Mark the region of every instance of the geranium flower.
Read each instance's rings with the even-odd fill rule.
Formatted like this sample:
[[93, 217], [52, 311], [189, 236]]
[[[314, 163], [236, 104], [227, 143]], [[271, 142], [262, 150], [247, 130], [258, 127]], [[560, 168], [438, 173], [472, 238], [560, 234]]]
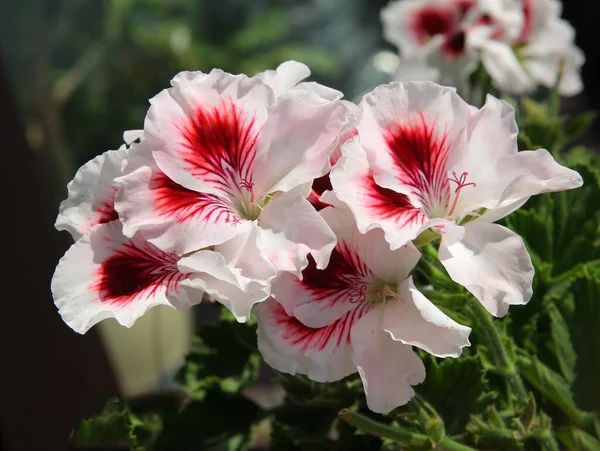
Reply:
[[311, 254], [320, 267], [325, 267], [336, 238], [307, 199], [313, 179], [325, 175], [330, 169], [329, 159], [344, 123], [345, 108], [340, 99], [341, 93], [314, 83], [298, 83], [311, 72], [302, 63], [286, 62], [277, 69], [249, 78], [244, 75], [231, 75], [215, 69], [208, 74], [198, 72], [182, 72], [173, 79], [171, 87], [154, 97], [145, 122], [143, 154], [127, 164], [128, 174], [119, 180], [120, 187], [116, 207], [124, 225], [124, 233], [129, 236], [139, 233], [160, 249], [174, 248], [181, 254], [224, 243], [235, 237], [253, 235], [260, 253], [279, 270], [298, 272], [308, 264], [307, 255]]
[[[258, 346], [266, 362], [277, 370], [292, 374], [301, 373], [318, 382], [336, 381], [358, 371], [362, 380], [369, 408], [376, 412], [386, 413], [410, 400], [414, 394], [412, 386], [422, 382], [425, 376], [425, 366], [412, 350], [413, 344], [439, 357], [456, 357], [461, 354], [462, 347], [469, 345], [468, 337], [470, 329], [455, 322], [446, 316], [416, 289], [409, 274], [421, 255], [411, 243], [391, 251], [380, 230], [374, 230], [362, 235], [357, 229], [351, 214], [347, 209], [328, 207], [320, 212], [337, 235], [338, 241], [327, 268], [319, 270], [313, 261], [302, 273], [301, 279], [290, 273], [280, 274], [272, 286], [272, 297], [255, 308], [258, 321]], [[328, 201], [337, 203], [330, 195]]]
[[[55, 302], [64, 321], [77, 332], [84, 333], [97, 322], [113, 317], [122, 325], [129, 327], [149, 309], [157, 305], [167, 305], [182, 309], [201, 302], [204, 291], [228, 307], [241, 321], [247, 317], [253, 304], [268, 298], [270, 288], [262, 281], [271, 279], [277, 273], [270, 263], [262, 258], [254, 245], [256, 238], [255, 234], [237, 237], [217, 246], [185, 255], [176, 252], [173, 248], [159, 249], [138, 234], [127, 237], [123, 235], [121, 224], [115, 210], [114, 199], [119, 186], [115, 180], [121, 175], [125, 158], [138, 151], [141, 144], [104, 153], [83, 165], [68, 186], [68, 197], [61, 205], [57, 225], [58, 230], [68, 230], [76, 240], [58, 264], [53, 277], [51, 287]], [[239, 253], [240, 248], [246, 249], [247, 253]]]
[[511, 2], [495, 2], [485, 13], [497, 24], [503, 24], [516, 14], [522, 14], [521, 26], [518, 33], [505, 39], [498, 39], [490, 29], [483, 27], [471, 36], [471, 44], [481, 52], [481, 60], [487, 72], [492, 78], [495, 87], [508, 93], [521, 94], [532, 92], [540, 85], [551, 88], [556, 84], [561, 69], [562, 74], [558, 90], [561, 95], [572, 96], [582, 91], [583, 85], [580, 76], [580, 70], [585, 60], [583, 53], [575, 44], [575, 31], [571, 25], [560, 17], [562, 6], [558, 0], [520, 0]]
[[357, 126], [358, 136], [346, 142], [342, 149], [343, 156], [332, 170], [330, 176], [336, 196], [348, 205], [355, 215], [358, 228], [362, 233], [378, 228], [382, 229], [392, 249], [397, 249], [426, 232], [421, 238], [440, 237], [439, 257], [452, 279], [465, 287], [495, 316], [505, 315], [510, 304], [526, 304], [532, 293], [533, 266], [522, 239], [507, 228], [493, 223], [523, 205], [531, 195], [575, 188], [583, 184], [579, 174], [558, 164], [545, 149], [517, 152], [517, 127], [512, 106], [491, 96], [479, 111], [463, 101], [452, 88], [443, 87], [430, 82], [395, 82], [379, 87], [365, 95], [361, 103], [361, 116]]
[[456, 86], [465, 86], [468, 75], [474, 71], [477, 65], [477, 56], [467, 45], [469, 33], [473, 25], [468, 19], [476, 2], [472, 0], [400, 0], [389, 3], [381, 12], [384, 36], [387, 40], [398, 47], [401, 55], [401, 61], [395, 76], [395, 80], [429, 80]]

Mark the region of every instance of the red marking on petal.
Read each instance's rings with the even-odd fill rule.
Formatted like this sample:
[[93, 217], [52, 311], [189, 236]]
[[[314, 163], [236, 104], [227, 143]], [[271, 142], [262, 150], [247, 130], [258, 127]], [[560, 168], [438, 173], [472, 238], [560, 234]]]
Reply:
[[243, 184], [252, 184], [252, 169], [255, 158], [257, 141], [260, 130], [255, 124], [255, 118], [249, 116], [237, 105], [231, 101], [223, 101], [222, 105], [211, 110], [206, 110], [201, 107], [196, 108], [188, 123], [183, 126], [184, 148], [181, 157], [186, 163], [189, 171], [193, 176], [213, 184], [217, 188], [222, 190], [231, 195], [239, 192]]
[[332, 206], [332, 205], [325, 202], [321, 201], [321, 195], [319, 194], [313, 189], [309, 194], [307, 198], [307, 199], [313, 206], [316, 210], [317, 211], [319, 211], [327, 207]]
[[109, 198], [102, 202], [96, 210], [96, 215], [92, 225], [102, 224], [113, 221], [118, 219], [118, 215], [115, 210], [114, 203], [114, 199], [117, 188], [112, 187], [111, 193]]
[[114, 197], [111, 201], [107, 201], [102, 203], [102, 207], [99, 209], [97, 211], [99, 215], [97, 222], [97, 224], [102, 224], [113, 221], [118, 219], [118, 215], [114, 207]]
[[314, 180], [312, 186], [312, 190], [316, 192], [319, 195], [323, 194], [325, 191], [329, 191], [333, 190], [329, 174], [327, 174]]
[[300, 348], [300, 352], [315, 351], [322, 351], [333, 341], [335, 342], [334, 349], [343, 346], [351, 345], [351, 334], [352, 326], [365, 314], [369, 311], [373, 304], [364, 303], [357, 308], [347, 313], [327, 326], [320, 328], [310, 328], [306, 326], [294, 317], [287, 315], [283, 307], [277, 303], [272, 312], [275, 327], [281, 330], [283, 338], [290, 346]]
[[363, 183], [370, 200], [369, 207], [376, 215], [384, 219], [390, 219], [394, 220], [398, 223], [399, 227], [403, 227], [424, 224], [426, 217], [422, 210], [418, 209], [412, 205], [409, 198], [405, 195], [389, 189], [379, 186], [375, 181], [371, 173], [365, 179]]
[[471, 0], [455, 0], [455, 4], [459, 12], [461, 18], [465, 16], [475, 5], [475, 2]]
[[390, 125], [386, 131], [385, 137], [388, 148], [398, 171], [398, 179], [404, 184], [409, 187], [411, 191], [419, 200], [425, 209], [437, 207], [448, 208], [450, 193], [446, 166], [450, 144], [447, 140], [447, 132], [439, 138], [434, 135], [435, 124], [430, 125], [426, 122], [425, 117], [421, 114], [418, 120], [410, 124], [404, 124], [399, 121]]
[[309, 265], [302, 272], [303, 280], [298, 280], [298, 284], [311, 293], [311, 302], [323, 302], [322, 311], [339, 302], [347, 301], [355, 303], [362, 299], [361, 295], [366, 289], [367, 282], [375, 276], [353, 249], [343, 240], [339, 240], [331, 255], [328, 266], [324, 270], [317, 269], [314, 259], [309, 255]]
[[120, 305], [152, 296], [158, 292], [176, 290], [179, 281], [186, 277], [178, 271], [177, 266], [178, 257], [174, 254], [165, 253], [147, 242], [139, 242], [130, 241], [101, 264], [97, 274], [98, 278], [89, 288], [97, 292], [102, 302]]
[[450, 9], [431, 6], [427, 6], [417, 11], [412, 19], [411, 28], [417, 39], [421, 44], [425, 44], [429, 38], [439, 34], [445, 34], [451, 31], [454, 26], [455, 19], [453, 13]]
[[533, 0], [522, 0], [522, 6], [524, 18], [523, 27], [519, 39], [520, 42], [526, 42], [530, 39], [533, 27]]
[[447, 37], [442, 45], [442, 50], [447, 57], [452, 59], [462, 55], [465, 53], [466, 36], [464, 31], [460, 31], [456, 33]]
[[194, 218], [199, 218], [214, 223], [238, 223], [240, 219], [235, 212], [232, 205], [226, 200], [217, 196], [209, 194], [201, 193], [188, 189], [176, 183], [163, 173], [159, 171], [154, 176], [151, 183], [155, 206], [158, 214], [167, 217], [172, 217], [175, 222], [182, 223]]

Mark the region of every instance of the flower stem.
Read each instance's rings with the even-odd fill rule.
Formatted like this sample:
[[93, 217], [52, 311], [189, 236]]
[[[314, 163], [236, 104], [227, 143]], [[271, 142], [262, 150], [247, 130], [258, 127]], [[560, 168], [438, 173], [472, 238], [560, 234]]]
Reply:
[[[367, 417], [347, 409], [343, 409], [337, 414], [340, 418], [349, 424], [362, 431], [367, 433], [398, 442], [411, 447], [429, 449], [431, 446], [431, 441], [426, 435], [413, 432], [404, 428], [397, 426], [392, 426], [379, 423]], [[448, 437], [444, 437], [440, 442], [437, 449], [451, 451], [477, 451], [474, 449], [456, 442]]]
[[517, 371], [516, 367], [512, 361], [498, 331], [494, 325], [489, 313], [477, 299], [472, 299], [471, 304], [471, 309], [478, 324], [484, 332], [487, 339], [487, 344], [494, 363], [499, 371], [506, 379], [509, 391], [521, 402], [526, 402], [528, 396], [520, 376]]

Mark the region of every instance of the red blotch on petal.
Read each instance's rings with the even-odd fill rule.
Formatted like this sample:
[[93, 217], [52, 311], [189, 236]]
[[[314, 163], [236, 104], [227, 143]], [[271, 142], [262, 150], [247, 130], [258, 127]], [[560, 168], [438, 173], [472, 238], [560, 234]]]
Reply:
[[378, 217], [385, 219], [391, 219], [396, 221], [399, 227], [403, 227], [423, 224], [426, 218], [424, 213], [419, 209], [412, 205], [408, 196], [386, 188], [379, 186], [375, 181], [371, 173], [363, 180], [364, 188], [368, 195], [370, 201], [369, 205], [369, 209], [375, 213]]
[[314, 351], [323, 351], [333, 340], [335, 343], [334, 348], [351, 345], [351, 334], [352, 326], [363, 316], [367, 313], [373, 304], [364, 303], [357, 308], [349, 312], [329, 325], [321, 328], [309, 328], [295, 318], [287, 314], [282, 306], [278, 303], [273, 307], [272, 314], [275, 327], [279, 330], [282, 337], [290, 346], [298, 348], [301, 352]]
[[252, 169], [255, 158], [257, 141], [260, 130], [255, 124], [255, 118], [249, 116], [237, 105], [231, 101], [223, 101], [222, 105], [211, 110], [206, 110], [201, 107], [196, 108], [188, 123], [184, 124], [182, 131], [185, 150], [181, 156], [186, 163], [190, 173], [197, 178], [202, 179], [231, 194], [238, 192], [242, 183], [250, 185], [252, 181]]
[[118, 215], [114, 207], [114, 198], [110, 201], [103, 202], [101, 208], [97, 210], [98, 215], [97, 224], [102, 224], [113, 221], [118, 219]]
[[233, 206], [229, 201], [215, 195], [200, 193], [186, 188], [174, 182], [162, 172], [157, 172], [154, 176], [151, 183], [154, 200], [154, 204], [158, 214], [167, 217], [172, 217], [177, 223], [182, 223], [194, 218], [199, 218], [214, 223], [235, 223], [241, 221], [234, 211]]
[[396, 166], [399, 180], [411, 189], [412, 193], [417, 197], [425, 208], [442, 204], [448, 206], [450, 191], [446, 167], [450, 145], [445, 132], [440, 138], [434, 134], [435, 124], [428, 124], [424, 116], [420, 115], [419, 119], [409, 124], [398, 122], [391, 124], [386, 130], [385, 139], [391, 156]]
[[464, 31], [460, 31], [456, 33], [447, 37], [442, 46], [442, 49], [447, 58], [456, 58], [464, 54], [465, 52], [466, 36]]
[[526, 42], [530, 39], [533, 27], [533, 0], [522, 0], [522, 5], [524, 20], [523, 27], [519, 39], [520, 42]]
[[368, 281], [374, 277], [371, 271], [352, 248], [343, 240], [339, 240], [331, 255], [328, 266], [324, 270], [317, 269], [314, 259], [309, 255], [309, 264], [302, 272], [302, 278], [297, 283], [310, 292], [312, 302], [323, 302], [321, 309], [325, 310], [338, 302], [348, 301], [354, 303], [359, 303], [366, 300], [365, 293]]
[[158, 292], [166, 292], [176, 289], [178, 282], [186, 277], [177, 270], [177, 256], [163, 252], [147, 242], [137, 242], [129, 241], [118, 251], [107, 259], [101, 264], [97, 274], [97, 280], [91, 284], [90, 289], [97, 292], [101, 301], [113, 304], [127, 304], [133, 301], [152, 296]]
[[454, 14], [451, 9], [431, 6], [427, 6], [417, 11], [412, 19], [411, 27], [418, 41], [422, 44], [426, 43], [428, 39], [436, 35], [449, 33], [453, 29], [455, 20]]

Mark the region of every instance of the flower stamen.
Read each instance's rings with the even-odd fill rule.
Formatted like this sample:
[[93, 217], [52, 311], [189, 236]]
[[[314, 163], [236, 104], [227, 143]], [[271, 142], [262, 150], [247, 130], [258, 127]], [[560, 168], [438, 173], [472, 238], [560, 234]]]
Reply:
[[454, 201], [450, 210], [447, 216], [452, 216], [457, 205], [460, 195], [461, 190], [465, 187], [470, 186], [476, 187], [476, 183], [472, 182], [466, 183], [467, 178], [468, 176], [468, 172], [463, 172], [458, 178], [456, 172], [452, 172], [453, 178], [448, 178], [448, 181], [456, 183], [457, 186], [454, 192], [456, 195]]

